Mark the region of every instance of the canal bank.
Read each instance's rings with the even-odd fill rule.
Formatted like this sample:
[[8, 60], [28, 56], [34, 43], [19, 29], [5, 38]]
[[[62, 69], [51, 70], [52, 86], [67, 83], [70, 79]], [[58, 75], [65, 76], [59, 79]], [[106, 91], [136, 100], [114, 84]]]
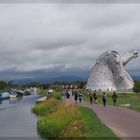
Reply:
[[37, 133], [36, 128], [37, 119], [35, 115], [31, 112], [31, 109], [34, 105], [37, 99], [41, 97], [38, 95], [31, 95], [29, 96], [25, 96], [21, 98], [18, 99], [4, 100], [0, 102], [0, 139], [16, 139], [31, 139], [40, 140], [40, 138]]

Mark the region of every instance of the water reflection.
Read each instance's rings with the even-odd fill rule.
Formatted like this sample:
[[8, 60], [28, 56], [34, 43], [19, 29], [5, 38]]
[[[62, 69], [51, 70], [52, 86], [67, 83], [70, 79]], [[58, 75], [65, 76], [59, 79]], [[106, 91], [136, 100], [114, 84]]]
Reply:
[[4, 137], [5, 138], [16, 138], [14, 137], [21, 138], [33, 138], [40, 139], [36, 131], [36, 125], [37, 119], [35, 115], [33, 113], [32, 115], [31, 109], [35, 103], [36, 99], [40, 97], [41, 96], [36, 95], [32, 95], [30, 96], [25, 96], [21, 98], [12, 98], [8, 100], [6, 100], [0, 101], [0, 138]]
[[18, 100], [18, 98], [10, 98], [9, 103], [12, 104], [16, 104]]

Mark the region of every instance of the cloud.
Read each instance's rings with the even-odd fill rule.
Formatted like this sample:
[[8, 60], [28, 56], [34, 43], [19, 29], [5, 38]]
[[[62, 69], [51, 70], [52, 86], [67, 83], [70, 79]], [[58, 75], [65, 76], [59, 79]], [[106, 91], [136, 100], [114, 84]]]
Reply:
[[[26, 72], [43, 71], [41, 70], [50, 71], [70, 72], [73, 71], [87, 71], [93, 66], [95, 62], [97, 57], [102, 53], [107, 50], [115, 50], [120, 52], [130, 50], [135, 50], [139, 51], [140, 37], [140, 21], [139, 17], [140, 9], [140, 4], [79, 4], [75, 5], [71, 4], [64, 4], [60, 5], [54, 4], [0, 4], [0, 64], [1, 65], [0, 70], [2, 72], [11, 70], [17, 72]], [[134, 71], [136, 70], [138, 71], [140, 67], [140, 57], [130, 62], [126, 67], [126, 69]]]

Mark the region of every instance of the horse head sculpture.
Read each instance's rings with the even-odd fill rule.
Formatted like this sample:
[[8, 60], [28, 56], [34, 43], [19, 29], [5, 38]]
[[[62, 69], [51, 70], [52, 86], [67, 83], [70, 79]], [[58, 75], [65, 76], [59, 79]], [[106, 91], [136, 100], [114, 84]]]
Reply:
[[139, 54], [135, 51], [130, 51], [123, 54], [122, 55], [117, 52], [112, 50], [113, 51], [107, 51], [101, 55], [97, 58], [96, 63], [92, 69], [88, 80], [86, 88], [91, 90], [104, 91], [111, 91], [118, 90], [120, 91], [129, 90], [133, 88], [133, 81], [129, 74], [125, 71], [124, 67], [132, 58], [136, 58], [138, 55]]

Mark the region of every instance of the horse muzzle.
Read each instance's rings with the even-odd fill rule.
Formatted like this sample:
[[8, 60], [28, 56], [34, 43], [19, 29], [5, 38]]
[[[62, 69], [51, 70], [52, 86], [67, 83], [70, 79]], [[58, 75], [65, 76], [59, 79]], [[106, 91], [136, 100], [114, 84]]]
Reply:
[[134, 58], [138, 57], [138, 53], [139, 52], [135, 51], [133, 56]]

